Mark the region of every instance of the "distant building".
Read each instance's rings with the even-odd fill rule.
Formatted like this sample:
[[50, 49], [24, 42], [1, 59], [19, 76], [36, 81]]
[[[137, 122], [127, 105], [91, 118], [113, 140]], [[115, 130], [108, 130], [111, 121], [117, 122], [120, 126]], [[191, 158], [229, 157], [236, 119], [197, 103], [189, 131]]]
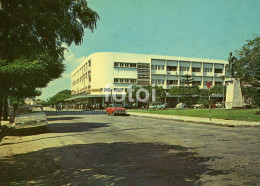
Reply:
[[36, 101], [34, 99], [30, 98], [26, 98], [25, 100], [25, 104], [28, 105], [36, 105]]
[[[206, 83], [211, 80], [212, 86], [224, 84], [221, 77], [225, 75], [225, 66], [229, 61], [219, 60], [181, 57], [154, 55], [133, 54], [127, 53], [101, 52], [92, 54], [85, 59], [71, 74], [71, 92], [74, 97], [69, 100], [74, 100], [79, 99], [91, 105], [97, 104], [104, 106], [105, 91], [108, 87], [112, 90], [119, 88], [125, 92], [130, 85], [145, 85], [152, 84], [162, 86], [167, 93], [171, 86], [178, 86], [182, 85], [183, 76], [187, 74], [193, 76], [193, 85], [197, 85], [201, 88], [207, 88]], [[167, 102], [176, 102], [177, 99], [172, 96], [168, 95]], [[122, 103], [127, 105], [127, 100]]]

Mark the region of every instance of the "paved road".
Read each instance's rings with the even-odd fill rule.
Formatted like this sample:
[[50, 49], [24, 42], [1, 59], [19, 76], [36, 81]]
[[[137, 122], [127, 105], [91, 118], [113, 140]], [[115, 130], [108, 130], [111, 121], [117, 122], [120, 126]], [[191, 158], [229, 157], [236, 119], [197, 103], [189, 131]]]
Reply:
[[107, 116], [101, 111], [90, 112], [82, 111], [66, 111], [58, 114], [48, 111], [48, 133], [28, 136], [8, 136], [4, 138], [0, 146], [0, 185], [30, 184], [41, 185], [195, 185], [257, 185], [260, 181], [260, 138], [259, 134], [260, 128], [226, 128], [194, 124], [180, 123], [171, 121], [145, 118], [137, 118], [130, 116]]

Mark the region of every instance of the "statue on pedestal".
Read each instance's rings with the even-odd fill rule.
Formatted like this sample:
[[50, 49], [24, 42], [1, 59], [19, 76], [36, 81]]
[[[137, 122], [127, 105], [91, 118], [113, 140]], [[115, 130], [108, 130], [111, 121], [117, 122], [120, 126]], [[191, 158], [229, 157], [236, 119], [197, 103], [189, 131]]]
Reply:
[[230, 77], [225, 78], [226, 90], [226, 97], [225, 108], [230, 109], [238, 108], [242, 108], [244, 104], [243, 103], [242, 93], [241, 91], [240, 82], [239, 78], [234, 78], [234, 65], [237, 60], [238, 59], [234, 56], [232, 56], [232, 52], [230, 52], [229, 55], [230, 55], [228, 59], [229, 63], [229, 71]]
[[232, 79], [234, 76], [234, 65], [237, 60], [238, 59], [234, 56], [232, 56], [232, 52], [230, 52], [229, 55], [230, 55], [228, 59], [229, 63], [229, 72]]

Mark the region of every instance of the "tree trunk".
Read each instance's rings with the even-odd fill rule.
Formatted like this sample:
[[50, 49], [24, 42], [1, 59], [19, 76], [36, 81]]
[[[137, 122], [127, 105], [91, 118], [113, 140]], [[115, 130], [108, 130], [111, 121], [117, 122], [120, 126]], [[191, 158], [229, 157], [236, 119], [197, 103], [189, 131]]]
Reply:
[[14, 116], [15, 118], [18, 113], [19, 101], [20, 100], [18, 96], [17, 98], [17, 102], [15, 106], [14, 107]]
[[3, 95], [4, 94], [0, 93], [0, 129], [1, 127], [2, 114], [3, 110]]
[[150, 98], [150, 96], [147, 100], [146, 110], [150, 109], [149, 108], [149, 104], [150, 100], [149, 101]]
[[8, 120], [8, 101], [7, 100], [8, 96], [4, 96], [3, 104], [4, 108], [3, 113], [3, 120]]

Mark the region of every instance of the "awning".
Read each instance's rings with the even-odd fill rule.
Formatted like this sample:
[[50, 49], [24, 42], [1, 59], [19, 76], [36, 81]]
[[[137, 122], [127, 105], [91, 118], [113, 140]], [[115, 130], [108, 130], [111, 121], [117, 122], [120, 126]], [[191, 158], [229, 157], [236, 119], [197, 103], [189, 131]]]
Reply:
[[[103, 95], [89, 95], [77, 96], [63, 100], [66, 101], [70, 101], [83, 99], [90, 98], [105, 97], [104, 93]], [[182, 97], [182, 95], [175, 96], [171, 95], [166, 95], [166, 97]], [[223, 95], [212, 95], [209, 97], [223, 97]], [[201, 97], [198, 95], [193, 95], [193, 97], [198, 97], [196, 96]], [[110, 97], [111, 95], [109, 94], [108, 96]], [[201, 96], [204, 97], [208, 97], [206, 96]]]
[[105, 95], [84, 95], [80, 96], [77, 96], [63, 100], [65, 101], [69, 101], [81, 99], [91, 98], [100, 97], [105, 97]]

